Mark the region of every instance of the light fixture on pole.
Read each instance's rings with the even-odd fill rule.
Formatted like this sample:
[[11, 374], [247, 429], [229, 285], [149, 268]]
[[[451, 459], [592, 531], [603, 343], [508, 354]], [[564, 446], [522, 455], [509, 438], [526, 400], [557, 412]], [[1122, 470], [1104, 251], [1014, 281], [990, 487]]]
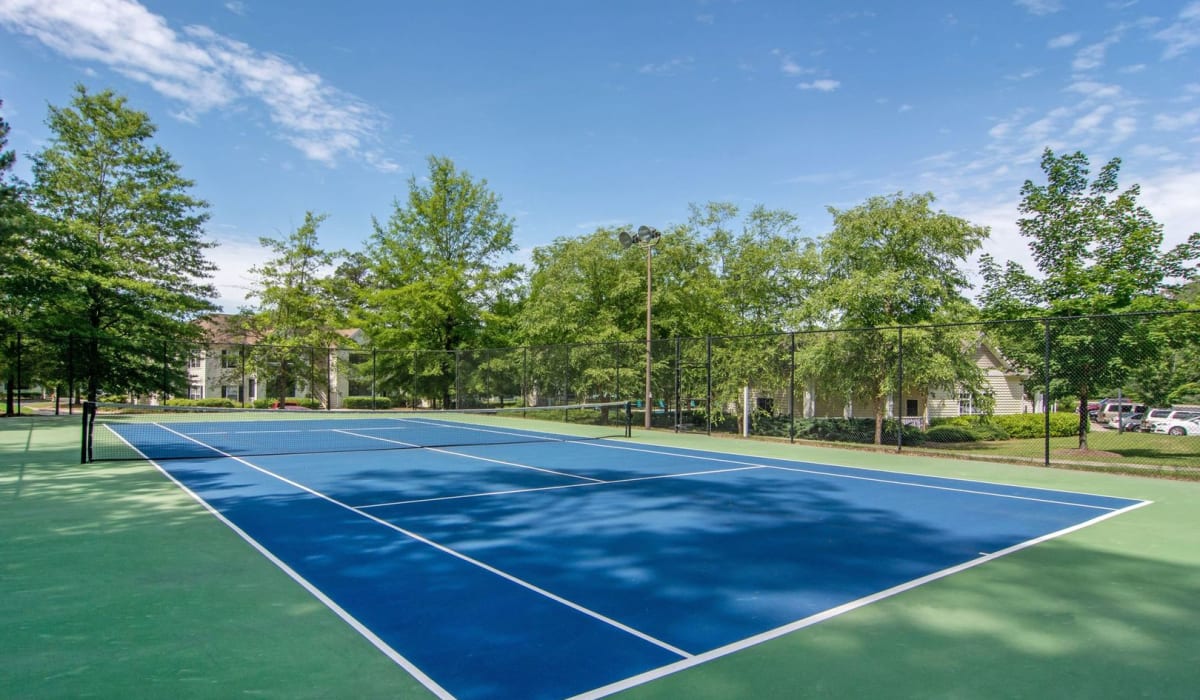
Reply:
[[651, 383], [652, 353], [651, 325], [652, 311], [652, 287], [651, 283], [652, 275], [652, 248], [660, 239], [661, 233], [654, 228], [642, 225], [633, 234], [623, 229], [619, 234], [619, 240], [623, 248], [629, 248], [636, 245], [645, 249], [646, 253], [646, 337], [644, 411], [644, 428], [651, 429], [652, 404]]

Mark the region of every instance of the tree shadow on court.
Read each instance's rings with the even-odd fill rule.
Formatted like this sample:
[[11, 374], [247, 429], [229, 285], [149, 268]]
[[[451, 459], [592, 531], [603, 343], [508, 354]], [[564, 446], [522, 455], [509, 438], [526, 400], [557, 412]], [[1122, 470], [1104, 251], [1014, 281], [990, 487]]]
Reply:
[[1195, 660], [1200, 657], [1200, 608], [1196, 603], [1200, 572], [1196, 564], [1119, 553], [1058, 539], [935, 582], [856, 611], [633, 690], [628, 698], [699, 698], [811, 696], [829, 698], [887, 697], [892, 698], [1136, 697], [1195, 698], [1198, 677]]

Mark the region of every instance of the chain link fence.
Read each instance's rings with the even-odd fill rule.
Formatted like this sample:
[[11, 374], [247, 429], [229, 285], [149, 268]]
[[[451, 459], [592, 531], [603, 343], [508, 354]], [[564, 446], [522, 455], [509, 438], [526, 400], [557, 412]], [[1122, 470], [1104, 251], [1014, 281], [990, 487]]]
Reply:
[[132, 402], [200, 402], [237, 407], [370, 408], [385, 409], [553, 406], [629, 399], [633, 406], [633, 424], [664, 430], [738, 436], [1032, 463], [1184, 471], [1200, 469], [1200, 312], [1173, 312], [728, 336], [447, 351], [403, 350], [354, 344], [328, 348], [220, 343], [137, 342], [114, 338], [6, 336], [0, 352], [9, 415], [28, 405], [40, 411], [69, 412], [93, 390], [102, 398]]

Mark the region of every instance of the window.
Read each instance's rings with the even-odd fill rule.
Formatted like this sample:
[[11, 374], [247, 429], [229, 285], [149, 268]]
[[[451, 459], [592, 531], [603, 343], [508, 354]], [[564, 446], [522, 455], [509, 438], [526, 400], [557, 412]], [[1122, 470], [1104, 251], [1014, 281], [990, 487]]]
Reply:
[[972, 394], [964, 391], [959, 393], [959, 415], [975, 415], [979, 413], [974, 404], [974, 398]]
[[240, 357], [237, 350], [229, 349], [221, 349], [221, 368], [226, 369], [235, 369], [240, 367]]
[[201, 352], [194, 352], [188, 355], [188, 367], [192, 369], [197, 369], [202, 366], [203, 356]]
[[919, 400], [915, 399], [906, 399], [905, 406], [905, 416], [916, 416], [920, 415], [919, 410]]
[[204, 398], [203, 393], [203, 386], [198, 384], [193, 384], [189, 386], [188, 395], [188, 399], [200, 399]]
[[235, 385], [226, 385], [222, 387], [222, 397], [236, 401], [239, 401], [239, 387]]
[[248, 379], [248, 397], [252, 400], [258, 398], [256, 390], [257, 388], [256, 379], [252, 377]]

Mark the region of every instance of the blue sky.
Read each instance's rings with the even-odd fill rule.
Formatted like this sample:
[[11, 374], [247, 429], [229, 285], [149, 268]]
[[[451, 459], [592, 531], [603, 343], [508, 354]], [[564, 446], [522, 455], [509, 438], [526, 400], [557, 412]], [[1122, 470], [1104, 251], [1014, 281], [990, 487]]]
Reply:
[[816, 2], [749, 0], [584, 0], [317, 3], [269, 0], [0, 0], [0, 93], [13, 147], [21, 157], [46, 145], [46, 105], [66, 105], [76, 83], [125, 94], [160, 126], [158, 138], [211, 205], [210, 237], [218, 242], [220, 303], [231, 311], [244, 301], [248, 266], [262, 259], [258, 236], [279, 236], [298, 226], [306, 209], [330, 215], [320, 232], [325, 247], [358, 249], [371, 232], [371, 216], [385, 219], [430, 154], [450, 157], [502, 197], [504, 211], [515, 218], [520, 261], [536, 246], [614, 224], [669, 226], [686, 220], [688, 203], [715, 200], [788, 209], [799, 215], [804, 234], [815, 237], [829, 231], [828, 206], [851, 207], [876, 194], [932, 191], [940, 208], [993, 228], [987, 250], [1003, 259], [1029, 260], [1015, 226], [1020, 185], [1037, 176], [1043, 148], [1088, 153], [1094, 170], [1115, 155], [1123, 158], [1122, 185], [1137, 183], [1171, 244], [1200, 229], [1200, 0], [995, 0], [991, 2]]

